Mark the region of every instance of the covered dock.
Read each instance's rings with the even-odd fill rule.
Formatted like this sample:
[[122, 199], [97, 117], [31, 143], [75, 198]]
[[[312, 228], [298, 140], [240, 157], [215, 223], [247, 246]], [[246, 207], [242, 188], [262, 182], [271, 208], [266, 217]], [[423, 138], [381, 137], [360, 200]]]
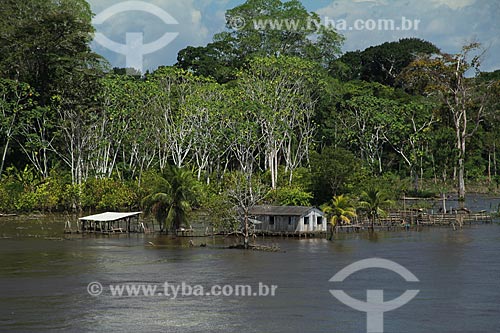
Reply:
[[141, 232], [145, 232], [144, 224], [139, 222], [139, 216], [142, 212], [107, 212], [79, 218], [81, 225], [81, 232], [106, 233], [122, 233]]

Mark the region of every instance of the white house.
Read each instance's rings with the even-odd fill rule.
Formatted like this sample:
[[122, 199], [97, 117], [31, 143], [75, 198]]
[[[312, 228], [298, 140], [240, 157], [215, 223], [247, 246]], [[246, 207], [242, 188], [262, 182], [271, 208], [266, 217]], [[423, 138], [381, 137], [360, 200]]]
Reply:
[[254, 206], [249, 210], [249, 214], [252, 219], [261, 222], [259, 223], [255, 223], [255, 229], [257, 230], [279, 232], [327, 232], [327, 221], [323, 212], [315, 207], [293, 206], [273, 206], [263, 205], [261, 206]]

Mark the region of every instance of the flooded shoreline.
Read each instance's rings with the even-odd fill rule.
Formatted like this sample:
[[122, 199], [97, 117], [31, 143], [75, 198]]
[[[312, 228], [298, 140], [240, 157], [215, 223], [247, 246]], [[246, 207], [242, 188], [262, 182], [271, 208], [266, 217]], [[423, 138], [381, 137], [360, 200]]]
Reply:
[[[337, 285], [327, 281], [339, 270], [357, 260], [375, 257], [386, 258], [405, 266], [419, 278], [420, 293], [411, 303], [386, 315], [385, 332], [495, 332], [499, 326], [498, 311], [500, 304], [500, 269], [497, 258], [500, 248], [500, 226], [495, 224], [469, 227], [456, 231], [446, 228], [435, 228], [422, 231], [342, 234], [333, 242], [322, 239], [259, 239], [260, 243], [277, 244], [282, 251], [276, 253], [219, 249], [228, 240], [216, 237], [206, 248], [190, 248], [186, 238], [134, 234], [115, 236], [72, 237], [61, 242], [40, 237], [23, 237], [0, 240], [0, 284], [3, 296], [0, 300], [0, 325], [7, 331], [15, 332], [38, 331], [107, 331], [230, 332], [283, 332], [287, 331], [328, 332], [362, 332], [366, 327], [366, 314], [350, 309], [332, 297], [328, 291]], [[173, 300], [165, 297], [113, 297], [108, 294], [97, 297], [88, 295], [87, 286], [95, 280], [106, 287], [115, 283], [145, 283], [158, 285], [187, 283], [209, 287], [214, 284], [225, 285], [248, 284], [256, 287], [260, 283], [279, 286], [274, 297], [184, 297]], [[385, 289], [387, 300], [397, 297], [408, 288], [408, 283], [395, 274], [377, 270], [367, 275], [354, 275], [341, 286], [354, 298], [365, 299], [367, 289]], [[44, 229], [45, 237], [57, 231]], [[159, 247], [148, 246], [149, 241], [163, 245]]]

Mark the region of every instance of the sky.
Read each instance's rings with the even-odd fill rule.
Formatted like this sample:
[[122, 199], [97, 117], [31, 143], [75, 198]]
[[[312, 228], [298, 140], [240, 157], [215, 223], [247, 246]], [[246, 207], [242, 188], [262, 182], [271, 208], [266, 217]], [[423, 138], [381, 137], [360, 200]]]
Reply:
[[[360, 50], [389, 41], [396, 41], [402, 38], [415, 37], [430, 41], [445, 53], [458, 53], [464, 44], [473, 40], [478, 41], [487, 49], [482, 65], [482, 71], [500, 70], [500, 0], [303, 0], [302, 2], [308, 11], [317, 12], [323, 24], [334, 24], [345, 39], [342, 50], [347, 51]], [[94, 24], [98, 37], [92, 44], [93, 50], [102, 55], [115, 67], [124, 67], [128, 65], [144, 70], [153, 70], [162, 65], [175, 65], [178, 51], [188, 46], [203, 46], [212, 41], [213, 35], [226, 30], [225, 11], [246, 2], [242, 0], [147, 0], [141, 1], [107, 0], [88, 0], [94, 13]], [[394, 29], [384, 29], [372, 28], [371, 25], [387, 19], [394, 20]]]

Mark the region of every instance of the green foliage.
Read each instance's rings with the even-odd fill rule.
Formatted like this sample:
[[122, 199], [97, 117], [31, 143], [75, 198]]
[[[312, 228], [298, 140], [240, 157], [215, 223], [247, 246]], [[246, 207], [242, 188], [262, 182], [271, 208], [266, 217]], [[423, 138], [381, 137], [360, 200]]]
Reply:
[[[339, 195], [332, 198], [331, 202], [322, 206], [322, 210], [326, 215], [328, 219], [331, 226], [332, 235], [336, 228], [340, 224], [351, 224], [351, 219], [357, 216], [356, 209], [351, 200], [348, 196], [343, 195]], [[332, 237], [329, 238], [332, 239]]]
[[[312, 189], [312, 181], [311, 168], [303, 166], [299, 167], [293, 171], [293, 176], [291, 184], [290, 181], [290, 170], [286, 170], [284, 166], [279, 167], [278, 177], [277, 181], [278, 187], [290, 188], [294, 188], [302, 190], [303, 192], [310, 193]], [[266, 182], [270, 182], [269, 172], [268, 171], [264, 173], [262, 180]]]
[[27, 167], [21, 171], [11, 166], [7, 170], [0, 183], [0, 211], [10, 212], [53, 211], [75, 210], [80, 204], [82, 209], [95, 210], [117, 210], [130, 209], [137, 206], [141, 194], [134, 182], [128, 182], [109, 178], [101, 179], [91, 178], [81, 185], [71, 184], [71, 176], [67, 173], [52, 170], [49, 177], [41, 178], [33, 168]]
[[359, 204], [358, 202], [359, 207], [368, 217], [371, 222], [372, 229], [375, 223], [378, 218], [386, 216], [387, 214], [385, 209], [390, 207], [394, 205], [394, 201], [390, 199], [390, 196], [386, 192], [373, 188], [361, 193]]
[[330, 70], [333, 76], [335, 76], [346, 81], [353, 80], [363, 80], [369, 82], [376, 82], [390, 86], [394, 86], [398, 76], [404, 68], [408, 66], [418, 56], [422, 54], [435, 54], [439, 53], [439, 49], [431, 43], [417, 38], [405, 38], [395, 42], [387, 42], [377, 46], [373, 46], [361, 51], [347, 52], [330, 66]]
[[359, 183], [358, 181], [365, 172], [364, 171], [359, 160], [348, 150], [340, 148], [326, 147], [319, 153], [313, 152], [310, 157], [311, 161], [311, 172], [314, 198], [316, 203], [320, 204], [328, 201], [333, 196], [343, 193], [351, 193]]
[[[312, 61], [325, 66], [338, 56], [343, 39], [333, 28], [324, 26], [317, 27], [313, 22], [320, 22], [320, 17], [315, 13], [308, 13], [304, 6], [297, 0], [283, 2], [279, 0], [266, 1], [260, 0], [250, 0], [226, 12], [227, 28], [230, 30], [214, 35], [214, 41], [203, 47], [187, 47], [179, 52], [176, 66], [193, 72], [198, 75], [215, 78], [219, 83], [225, 83], [235, 79], [237, 72], [247, 64], [253, 57], [284, 56], [293, 56]], [[292, 27], [283, 27], [279, 29], [273, 29], [267, 26], [260, 29], [255, 29], [255, 24], [264, 23], [269, 20], [276, 20], [301, 22], [301, 26], [296, 29]], [[242, 18], [246, 24], [238, 29], [234, 27], [235, 19], [239, 20]]]
[[95, 208], [99, 210], [117, 210], [129, 208], [137, 205], [138, 199], [133, 186], [118, 180], [107, 178], [95, 178], [87, 180], [82, 186], [81, 193], [81, 204], [83, 208]]
[[410, 193], [411, 191], [412, 180], [406, 177], [402, 178], [399, 175], [392, 172], [387, 172], [382, 175], [375, 177], [369, 176], [365, 176], [360, 182], [355, 191], [356, 194], [359, 195], [363, 192], [367, 192], [371, 189], [375, 188], [380, 190], [385, 193], [390, 193], [393, 198], [397, 198], [401, 197], [405, 193]]
[[194, 72], [197, 76], [210, 77], [221, 83], [226, 83], [235, 79], [238, 71], [243, 65], [239, 52], [231, 43], [224, 41], [216, 41], [204, 47], [195, 47], [189, 46], [182, 50], [178, 53], [176, 66], [185, 70]]
[[482, 156], [478, 155], [473, 155], [468, 157], [465, 163], [466, 175], [467, 179], [474, 180], [485, 180], [486, 178], [487, 161]]
[[[0, 211], [15, 211], [83, 209], [131, 209], [142, 201], [163, 225], [174, 229], [184, 223], [191, 208], [202, 206], [208, 211], [212, 225], [224, 230], [233, 230], [236, 213], [229, 208], [236, 206], [241, 209], [266, 200], [285, 205], [321, 204], [342, 193], [356, 195], [375, 187], [398, 196], [412, 188], [422, 194], [421, 184], [438, 187], [454, 178], [490, 182], [500, 179], [498, 167], [500, 84], [498, 71], [469, 77], [465, 72], [479, 69], [480, 57], [473, 52], [479, 45], [473, 42], [457, 55], [440, 54], [432, 43], [412, 38], [371, 47], [363, 51], [348, 52], [337, 60], [343, 38], [331, 28], [314, 25], [294, 27], [256, 27], [267, 20], [302, 23], [320, 20], [317, 14], [308, 12], [299, 1], [249, 0], [226, 12], [228, 30], [214, 36], [214, 42], [202, 47], [189, 47], [179, 52], [176, 67], [164, 66], [143, 76], [136, 72], [127, 76], [125, 69], [114, 69], [107, 74], [99, 57], [89, 49], [93, 31], [89, 4], [83, 0], [3, 0], [0, 20]], [[209, 184], [200, 203], [193, 177], [191, 169], [198, 180]], [[240, 16], [247, 24], [236, 30], [230, 25]], [[268, 195], [268, 185], [275, 190]]]
[[0, 21], [0, 30], [4, 32], [0, 35], [0, 72], [2, 76], [28, 83], [40, 93], [40, 102], [43, 106], [48, 103], [53, 95], [58, 94], [66, 86], [71, 85], [73, 75], [78, 75], [78, 71], [83, 72], [88, 71], [91, 64], [95, 64], [99, 57], [90, 51], [90, 43], [94, 29], [91, 23], [92, 14], [88, 3], [83, 0], [68, 0], [58, 1], [30, 0], [22, 1], [8, 0], [2, 2], [2, 13]]
[[27, 84], [8, 79], [4, 79], [0, 77], [0, 148], [1, 146], [0, 155], [0, 178], [2, 175], [4, 170], [5, 162], [13, 141], [22, 130], [22, 115], [28, 112], [33, 104], [32, 98], [34, 94], [33, 89]]
[[50, 176], [43, 179], [39, 177], [33, 168], [26, 167], [22, 170], [18, 170], [14, 167], [10, 167], [2, 179], [0, 186], [0, 211], [16, 211], [20, 212], [41, 211], [57, 211], [68, 207], [66, 200], [68, 194], [66, 190], [67, 186], [67, 179], [63, 176], [58, 175], [56, 172], [51, 172]]
[[228, 233], [236, 231], [240, 226], [240, 222], [237, 217], [238, 215], [236, 208], [232, 203], [228, 195], [227, 191], [222, 190], [219, 186], [207, 186], [202, 187], [202, 193], [200, 196], [200, 205], [206, 213], [206, 217], [205, 217], [215, 231]]
[[198, 203], [199, 191], [199, 185], [193, 177], [191, 171], [175, 167], [170, 167], [165, 170], [164, 174], [156, 178], [156, 182], [152, 185], [153, 191], [143, 199], [142, 204], [147, 213], [153, 213], [160, 227], [163, 232], [168, 224], [171, 231], [176, 232], [181, 226], [188, 222], [187, 219], [192, 207]]
[[14, 168], [12, 167], [7, 169], [7, 173], [1, 178], [0, 187], [0, 211], [7, 212], [17, 211], [18, 202], [24, 191], [24, 187], [22, 183], [18, 181], [13, 173], [11, 172]]
[[312, 193], [304, 191], [302, 188], [294, 186], [287, 186], [285, 187], [279, 187], [278, 189], [271, 191], [270, 196], [272, 199], [273, 204], [277, 205], [288, 206], [310, 206], [313, 198]]

